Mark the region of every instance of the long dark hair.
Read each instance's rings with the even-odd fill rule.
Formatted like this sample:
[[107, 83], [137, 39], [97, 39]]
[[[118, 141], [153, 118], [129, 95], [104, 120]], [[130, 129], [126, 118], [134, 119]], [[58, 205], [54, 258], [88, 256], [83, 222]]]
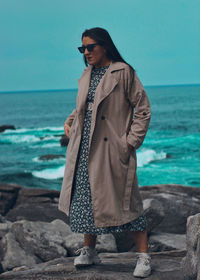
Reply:
[[[82, 40], [84, 36], [85, 37], [89, 37], [94, 40], [100, 45], [104, 47], [106, 50], [106, 54], [107, 58], [115, 62], [123, 62], [130, 66], [133, 71], [135, 71], [133, 67], [124, 60], [117, 49], [112, 40], [107, 30], [97, 27], [96, 28], [86, 29], [82, 34]], [[84, 54], [83, 56], [84, 62], [87, 67], [88, 65], [88, 63], [86, 58]]]

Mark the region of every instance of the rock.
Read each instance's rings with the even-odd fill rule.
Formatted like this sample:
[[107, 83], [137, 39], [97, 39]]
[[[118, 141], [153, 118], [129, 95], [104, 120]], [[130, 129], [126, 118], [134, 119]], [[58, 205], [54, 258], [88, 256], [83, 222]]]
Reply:
[[[55, 279], [64, 280], [68, 279], [79, 280], [116, 280], [126, 280], [139, 279], [133, 277], [133, 273], [136, 262], [136, 254], [132, 252], [127, 253], [100, 253], [99, 255], [102, 261], [102, 264], [87, 267], [80, 269], [75, 269], [73, 264], [74, 258], [72, 257], [64, 258], [60, 258], [47, 262], [36, 265], [31, 268], [20, 271], [11, 271], [1, 274], [0, 279], [5, 280], [22, 280]], [[183, 276], [180, 265], [181, 260], [183, 256], [183, 252], [171, 251], [172, 252], [151, 253], [152, 261], [152, 275], [148, 277], [148, 280], [183, 280]]]
[[119, 233], [113, 233], [113, 235], [115, 238], [118, 252], [126, 252], [130, 250], [131, 249], [133, 249], [134, 244], [135, 244], [132, 236], [130, 232], [126, 231]]
[[187, 217], [195, 214], [200, 212], [200, 188], [194, 187], [189, 187], [178, 185], [169, 184], [167, 185], [160, 185], [148, 186], [140, 187], [140, 192], [142, 196], [143, 200], [148, 199], [156, 199], [162, 204], [164, 213], [164, 218], [157, 227], [153, 230], [159, 232], [164, 232], [181, 234], [185, 234], [186, 228]]
[[48, 155], [43, 155], [39, 157], [39, 160], [51, 160], [59, 158], [65, 158], [65, 156], [61, 154], [46, 154]]
[[64, 222], [63, 221], [59, 219], [56, 219], [52, 221], [51, 224], [52, 225], [61, 233], [61, 236], [65, 237], [67, 235], [71, 234], [72, 232], [69, 225]]
[[162, 233], [151, 233], [149, 240], [149, 247], [150, 251], [156, 252], [174, 250], [179, 250], [186, 251], [186, 235], [184, 234], [180, 234]]
[[146, 215], [147, 221], [147, 232], [149, 233], [161, 223], [164, 217], [164, 211], [162, 203], [157, 200], [157, 199], [150, 198], [148, 199], [144, 199], [143, 202], [144, 214]]
[[12, 223], [10, 222], [6, 222], [8, 223], [0, 223], [0, 240], [7, 232], [8, 234], [9, 229], [10, 230]]
[[[164, 217], [164, 213], [162, 204], [156, 199], [148, 199], [148, 198], [143, 200], [144, 215], [145, 213], [147, 220], [147, 229], [148, 235], [155, 228], [156, 228], [163, 219]], [[118, 250], [118, 252], [125, 252], [131, 250], [131, 251], [135, 251], [136, 249], [133, 238], [130, 232], [123, 232], [121, 233], [113, 233], [114, 238], [115, 237]]]
[[10, 232], [6, 234], [2, 240], [1, 245], [1, 249], [4, 253], [4, 255], [1, 263], [4, 271], [13, 269], [14, 267], [18, 267], [23, 265], [26, 264], [29, 268], [38, 262], [39, 262], [38, 258], [36, 256], [29, 254], [27, 254], [23, 248], [21, 248], [20, 244], [17, 242], [13, 233]]
[[53, 205], [50, 203], [43, 203], [40, 205], [39, 203], [30, 205], [30, 203], [24, 203], [23, 205], [21, 204], [10, 210], [8, 214], [7, 213], [6, 218], [13, 222], [16, 221], [26, 219], [26, 220], [35, 221], [51, 222], [53, 220], [57, 218], [59, 218], [66, 221], [66, 216], [65, 218], [64, 214], [60, 213], [56, 206], [57, 205]]
[[53, 201], [55, 197], [56, 198], [59, 197], [60, 193], [60, 192], [55, 190], [51, 190], [39, 188], [21, 188], [18, 194], [18, 197], [16, 203], [17, 205], [22, 203], [23, 201], [24, 203], [24, 199], [28, 199], [30, 203], [37, 203], [36, 199], [40, 198], [40, 203], [42, 198], [45, 202], [50, 201], [54, 202]]
[[[63, 246], [63, 242], [64, 238], [67, 234], [71, 233], [69, 226], [60, 220], [53, 221], [52, 223], [38, 222], [33, 222], [22, 220], [24, 221], [15, 222], [13, 223], [9, 232], [3, 238], [1, 242], [1, 246], [3, 253], [2, 260], [3, 269], [6, 270], [21, 266], [25, 266], [30, 267], [33, 263], [37, 263], [44, 262], [63, 256], [67, 256], [67, 250]], [[20, 261], [16, 256], [19, 255], [22, 256]], [[27, 259], [23, 256], [28, 256]]]
[[0, 128], [0, 133], [3, 132], [8, 129], [15, 130], [16, 130], [15, 126], [13, 125], [1, 125]]
[[[2, 239], [0, 243], [2, 264], [4, 270], [8, 270], [23, 266], [30, 267], [34, 263], [46, 262], [60, 257], [69, 255], [74, 256], [76, 255], [76, 250], [83, 247], [84, 235], [73, 233], [68, 225], [61, 220], [56, 219], [50, 223], [40, 222], [35, 222], [22, 220], [11, 224], [10, 230]], [[98, 252], [117, 252], [117, 249], [114, 237], [110, 234], [106, 234], [104, 235], [99, 235], [97, 238], [96, 248]], [[19, 256], [22, 256], [20, 261], [14, 261], [19, 252]], [[13, 246], [13, 256], [10, 251]], [[26, 255], [28, 256], [27, 261], [25, 257]]]
[[58, 210], [58, 200], [60, 192], [55, 190], [51, 190], [28, 188], [24, 188], [22, 186], [18, 192], [14, 207], [6, 214], [6, 218], [11, 221], [23, 220], [24, 219], [32, 221], [39, 221], [50, 222], [56, 219], [60, 219], [64, 221], [68, 222], [67, 216], [62, 212]]
[[61, 147], [62, 146], [67, 146], [69, 141], [69, 139], [65, 134], [63, 135], [62, 136], [60, 140]]
[[97, 237], [96, 248], [99, 253], [104, 252], [116, 253], [118, 251], [117, 248], [116, 242], [114, 236], [111, 234], [105, 234], [101, 235], [98, 235]]
[[66, 236], [64, 242], [63, 241], [63, 246], [67, 249], [69, 257], [70, 256], [75, 256], [76, 254], [76, 250], [78, 250], [78, 249], [83, 247], [84, 245], [84, 239], [83, 234], [79, 233], [71, 233], [70, 235]]
[[6, 221], [7, 221], [5, 217], [0, 214], [0, 223], [6, 223]]
[[[70, 256], [76, 256], [76, 251], [84, 246], [84, 235], [80, 233], [72, 233], [64, 238], [64, 246], [67, 250]], [[112, 234], [105, 234], [103, 235], [98, 235], [97, 237], [96, 244], [96, 248], [98, 252], [117, 252], [117, 248], [116, 244], [115, 239]]]
[[14, 184], [10, 184], [0, 183], [0, 214], [3, 215], [4, 215], [15, 205], [19, 190], [20, 190], [21, 186], [16, 185]]
[[200, 213], [197, 214], [189, 217], [188, 216], [187, 223], [187, 232], [186, 236], [187, 252], [186, 256], [182, 261], [182, 266], [185, 279], [186, 280], [200, 280]]
[[[46, 135], [44, 136], [43, 136], [38, 137], [42, 140], [51, 138], [53, 136]], [[63, 136], [63, 134], [54, 134], [53, 137], [59, 137]]]

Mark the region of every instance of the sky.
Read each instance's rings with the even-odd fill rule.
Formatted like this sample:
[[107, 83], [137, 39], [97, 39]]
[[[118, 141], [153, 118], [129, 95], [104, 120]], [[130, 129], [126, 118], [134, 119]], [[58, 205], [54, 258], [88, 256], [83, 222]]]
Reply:
[[11, 91], [68, 89], [78, 88], [78, 80], [85, 67], [82, 56], [78, 51], [77, 47], [81, 45], [81, 35], [84, 30], [93, 27], [102, 27], [108, 31], [123, 58], [134, 67], [144, 86], [155, 85], [200, 84], [200, 0], [85, 0], [0, 0], [0, 92]]

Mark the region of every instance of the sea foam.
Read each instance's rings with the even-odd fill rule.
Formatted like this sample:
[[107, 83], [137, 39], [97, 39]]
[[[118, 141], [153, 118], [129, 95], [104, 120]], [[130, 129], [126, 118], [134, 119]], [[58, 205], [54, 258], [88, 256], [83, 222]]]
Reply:
[[63, 177], [64, 173], [65, 166], [63, 164], [63, 166], [56, 168], [54, 168], [44, 169], [40, 171], [36, 171], [32, 172], [32, 174], [33, 176], [45, 179], [58, 179]]
[[15, 130], [9, 129], [8, 129], [1, 133], [3, 134], [16, 134], [27, 133], [40, 131], [45, 132], [59, 131], [63, 131], [65, 129], [62, 126], [60, 127], [46, 127], [30, 128], [19, 128]]
[[142, 149], [142, 150], [137, 152], [137, 166], [140, 167], [141, 167], [148, 164], [153, 161], [157, 160], [161, 160], [166, 158], [167, 156], [167, 154], [166, 153], [161, 151], [162, 152], [156, 152], [155, 150], [151, 149]]

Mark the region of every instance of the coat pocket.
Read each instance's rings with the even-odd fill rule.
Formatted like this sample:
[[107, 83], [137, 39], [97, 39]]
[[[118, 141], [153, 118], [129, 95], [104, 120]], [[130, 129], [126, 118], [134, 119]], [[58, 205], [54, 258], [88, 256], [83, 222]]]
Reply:
[[131, 151], [131, 147], [128, 144], [127, 140], [127, 136], [126, 132], [121, 136], [120, 141], [121, 139], [120, 144], [120, 159], [123, 163], [127, 163], [129, 159]]

